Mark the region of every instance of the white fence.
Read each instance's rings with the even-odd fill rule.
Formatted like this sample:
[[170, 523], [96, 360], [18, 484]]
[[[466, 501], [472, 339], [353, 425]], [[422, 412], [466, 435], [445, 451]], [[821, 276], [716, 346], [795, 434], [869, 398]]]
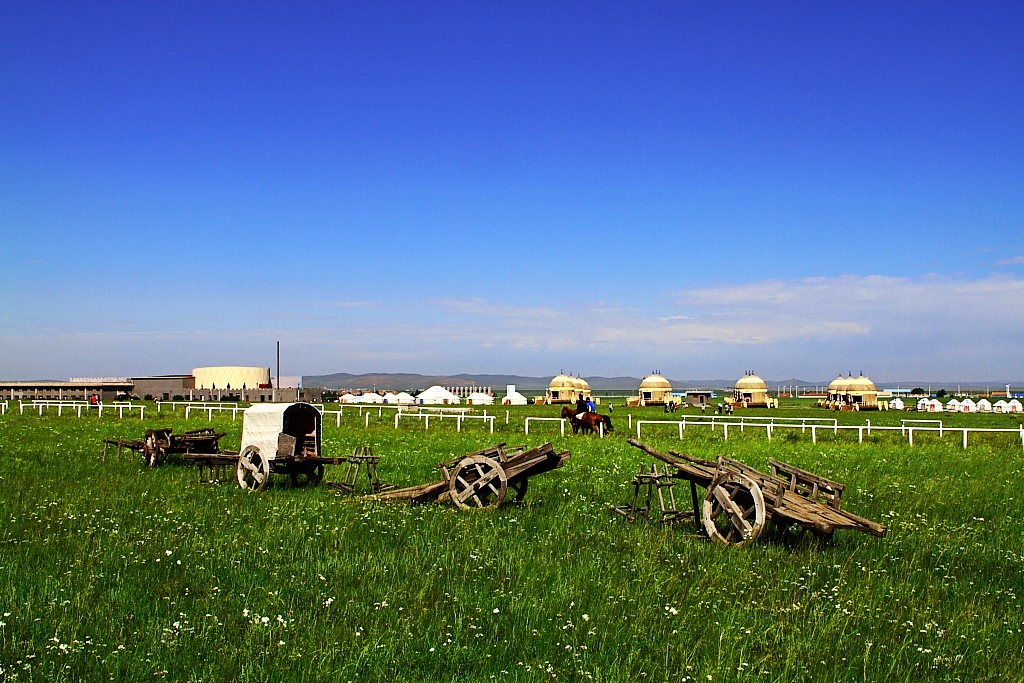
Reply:
[[563, 437], [565, 434], [565, 418], [539, 417], [527, 417], [525, 420], [525, 434], [530, 434], [530, 425], [531, 421], [542, 422], [558, 422], [560, 427], [560, 433]]
[[400, 412], [395, 415], [394, 426], [398, 428], [400, 418], [415, 418], [423, 420], [425, 430], [428, 430], [432, 419], [436, 422], [446, 419], [450, 420], [455, 419], [457, 431], [461, 432], [461, 427], [464, 420], [479, 420], [489, 424], [490, 433], [494, 433], [494, 427], [495, 417], [492, 415], [470, 415], [461, 413], [457, 414], [431, 412], [423, 413], [410, 413]]
[[131, 417], [131, 411], [139, 411], [139, 419], [144, 419], [146, 405], [118, 402], [110, 404], [91, 404], [85, 401], [27, 400], [29, 401], [19, 401], [19, 414], [23, 415], [27, 406], [30, 410], [35, 409], [41, 417], [48, 409], [55, 408], [59, 417], [65, 410], [74, 411], [77, 417], [81, 417], [84, 410], [87, 415], [90, 410], [95, 410], [101, 418], [105, 409], [109, 413], [116, 410], [119, 418], [123, 418], [126, 410]]
[[[869, 419], [865, 425], [840, 425], [834, 420], [822, 418], [741, 418], [728, 420], [720, 418], [716, 421], [687, 419], [680, 421], [650, 420], [637, 420], [636, 425], [637, 440], [641, 438], [642, 425], [659, 426], [675, 426], [678, 431], [678, 437], [682, 440], [686, 426], [709, 426], [714, 430], [717, 426], [722, 429], [724, 441], [729, 439], [729, 427], [738, 428], [742, 433], [747, 428], [764, 429], [769, 442], [777, 429], [800, 429], [802, 433], [811, 432], [812, 443], [816, 443], [817, 430], [831, 431], [834, 435], [844, 431], [858, 431], [858, 443], [863, 443], [865, 435], [871, 436], [872, 431], [887, 432], [899, 432], [908, 439], [909, 445], [914, 445], [914, 433], [937, 432], [940, 437], [948, 433], [962, 434], [963, 449], [968, 447], [970, 434], [989, 433], [999, 433], [1018, 434], [1024, 449], [1024, 423], [1016, 429], [1010, 428], [971, 428], [942, 426], [941, 421], [925, 421], [903, 420], [901, 426], [872, 426]], [[927, 422], [925, 426], [914, 426], [914, 422]]]

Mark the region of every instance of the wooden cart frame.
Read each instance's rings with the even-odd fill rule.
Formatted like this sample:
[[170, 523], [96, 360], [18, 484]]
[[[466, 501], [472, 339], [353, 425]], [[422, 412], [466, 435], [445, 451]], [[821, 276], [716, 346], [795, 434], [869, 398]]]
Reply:
[[144, 464], [148, 467], [156, 467], [162, 465], [170, 454], [188, 455], [193, 453], [220, 454], [219, 440], [226, 434], [209, 428], [194, 430], [174, 435], [172, 428], [147, 429], [142, 440], [125, 439], [121, 438], [104, 440], [104, 460], [109, 446], [116, 445], [118, 458], [124, 449], [142, 454]]
[[[657, 494], [663, 521], [672, 521], [692, 517], [702, 532], [718, 543], [739, 547], [755, 542], [767, 525], [772, 525], [780, 534], [792, 534], [800, 530], [810, 531], [820, 539], [828, 539], [836, 529], [851, 529], [883, 538], [887, 530], [884, 526], [841, 509], [841, 498], [845, 485], [773, 459], [769, 461], [773, 473], [765, 474], [745, 464], [723, 456], [713, 461], [674, 452], [662, 453], [634, 439], [627, 439], [629, 443], [667, 465], [662, 473], [656, 464], [649, 474], [642, 471], [634, 480], [633, 504], [612, 509], [632, 520], [639, 516], [650, 518], [653, 498]], [[677, 510], [672, 488], [678, 480], [689, 481], [692, 511]], [[698, 502], [697, 486], [705, 488], [703, 500]]]
[[557, 453], [550, 443], [531, 449], [521, 446], [508, 448], [504, 442], [436, 465], [441, 472], [443, 479], [426, 484], [381, 493], [368, 498], [381, 501], [402, 501], [414, 503], [431, 501], [452, 503], [461, 509], [472, 510], [496, 508], [504, 502], [510, 491], [514, 494], [515, 503], [521, 501], [526, 495], [530, 477], [561, 467], [570, 457], [569, 451]]

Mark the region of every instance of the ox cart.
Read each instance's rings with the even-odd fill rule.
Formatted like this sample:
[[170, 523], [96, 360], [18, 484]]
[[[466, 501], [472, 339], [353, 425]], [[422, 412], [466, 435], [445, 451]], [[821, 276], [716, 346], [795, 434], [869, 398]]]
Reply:
[[104, 460], [109, 446], [117, 446], [117, 453], [119, 457], [123, 449], [142, 454], [144, 466], [155, 467], [163, 464], [169, 454], [179, 454], [187, 456], [194, 453], [221, 454], [219, 440], [226, 434], [206, 428], [175, 434], [171, 428], [148, 429], [141, 440], [118, 438], [104, 440]]
[[[658, 498], [663, 522], [693, 518], [702, 532], [718, 543], [738, 547], [753, 543], [768, 525], [782, 536], [793, 536], [806, 530], [821, 540], [829, 539], [836, 529], [849, 529], [883, 537], [888, 529], [884, 526], [841, 509], [841, 498], [845, 485], [775, 460], [770, 460], [772, 474], [766, 474], [740, 462], [721, 456], [715, 461], [703, 459], [676, 452], [662, 453], [634, 439], [627, 439], [629, 443], [665, 464], [662, 472], [655, 463], [650, 473], [641, 471], [634, 480], [634, 492], [632, 504], [611, 508], [631, 520], [640, 517], [651, 518], [654, 495]], [[692, 510], [677, 510], [672, 486], [680, 480], [689, 481]], [[706, 489], [702, 500], [698, 500], [697, 486]]]
[[430, 502], [450, 502], [460, 508], [468, 510], [495, 508], [502, 504], [511, 490], [514, 494], [514, 500], [519, 503], [526, 494], [530, 477], [559, 468], [571, 457], [569, 451], [557, 453], [550, 443], [530, 449], [523, 446], [507, 448], [505, 443], [501, 443], [437, 465], [443, 478], [426, 484], [379, 493], [365, 498], [380, 501]]

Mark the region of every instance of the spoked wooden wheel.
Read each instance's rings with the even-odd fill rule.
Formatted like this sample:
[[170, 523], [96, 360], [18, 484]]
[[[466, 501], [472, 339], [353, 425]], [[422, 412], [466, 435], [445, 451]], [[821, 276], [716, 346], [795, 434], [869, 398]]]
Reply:
[[249, 446], [240, 454], [236, 467], [236, 477], [240, 487], [247, 490], [258, 491], [263, 489], [269, 479], [270, 469], [270, 463], [260, 452], [259, 447]]
[[143, 453], [144, 464], [148, 467], [152, 468], [162, 465], [165, 459], [165, 453], [163, 449], [159, 444], [156, 432], [153, 430], [148, 430], [144, 438], [142, 453]]
[[507, 487], [507, 476], [501, 465], [493, 459], [480, 455], [465, 457], [455, 469], [449, 482], [450, 499], [459, 507], [468, 510], [498, 507], [505, 498]]
[[323, 479], [325, 467], [323, 463], [314, 463], [291, 471], [290, 475], [293, 486], [317, 486]]
[[766, 508], [761, 490], [757, 483], [745, 475], [734, 473], [722, 473], [711, 482], [704, 499], [702, 517], [705, 530], [712, 539], [721, 544], [742, 547], [757, 539], [764, 527], [766, 519]]

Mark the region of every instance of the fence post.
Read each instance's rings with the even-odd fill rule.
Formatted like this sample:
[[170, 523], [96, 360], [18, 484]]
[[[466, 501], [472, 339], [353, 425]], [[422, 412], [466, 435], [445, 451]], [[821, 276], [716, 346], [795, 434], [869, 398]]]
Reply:
[[728, 439], [728, 426], [727, 422], [722, 424], [723, 428], [723, 432], [724, 440], [727, 441]]
[[816, 425], [811, 425], [812, 439], [812, 443], [816, 445]]
[[963, 448], [967, 450], [968, 444], [968, 429], [964, 427], [963, 434]]

